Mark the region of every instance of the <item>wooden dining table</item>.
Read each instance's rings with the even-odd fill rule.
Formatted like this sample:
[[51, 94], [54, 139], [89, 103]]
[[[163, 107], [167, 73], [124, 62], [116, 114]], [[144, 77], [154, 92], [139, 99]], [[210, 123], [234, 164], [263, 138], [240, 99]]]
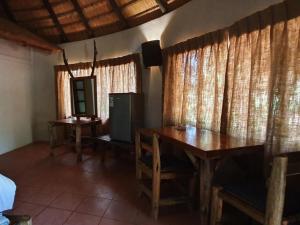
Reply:
[[199, 187], [200, 187], [200, 225], [209, 225], [209, 218], [211, 199], [212, 181], [218, 164], [228, 157], [229, 157], [235, 154], [242, 154], [255, 152], [264, 150], [264, 143], [260, 141], [247, 139], [237, 138], [222, 134], [221, 133], [203, 129], [199, 129], [194, 127], [187, 127], [183, 129], [180, 129], [176, 127], [162, 127], [164, 128], [154, 129], [154, 131], [159, 135], [161, 139], [170, 143], [185, 151], [185, 152], [199, 171], [200, 181]]
[[82, 135], [82, 129], [85, 127], [91, 127], [91, 132], [93, 137], [96, 137], [96, 127], [97, 125], [101, 125], [102, 122], [100, 118], [91, 119], [89, 118], [82, 118], [78, 119], [70, 118], [65, 118], [67, 119], [62, 119], [51, 121], [48, 122], [48, 126], [50, 135], [51, 156], [54, 156], [54, 149], [57, 145], [57, 139], [56, 130], [55, 128], [59, 126], [70, 127], [75, 129], [75, 147], [77, 155], [77, 162], [81, 162], [82, 160], [82, 147], [81, 143]]

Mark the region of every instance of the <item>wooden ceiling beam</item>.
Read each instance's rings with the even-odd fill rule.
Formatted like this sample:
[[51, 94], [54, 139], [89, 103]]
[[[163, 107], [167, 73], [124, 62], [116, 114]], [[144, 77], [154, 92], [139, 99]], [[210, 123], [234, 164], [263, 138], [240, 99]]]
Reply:
[[[25, 12], [32, 11], [43, 10], [44, 8], [44, 6], [42, 5], [40, 6], [36, 6], [28, 8], [15, 9], [14, 11], [17, 12], [22, 12], [20, 13]], [[50, 3], [52, 4], [52, 7], [55, 7], [60, 5], [69, 1], [70, 0], [62, 0], [59, 2]]]
[[2, 6], [5, 13], [9, 20], [15, 23], [17, 22], [13, 14], [12, 13], [7, 1], [8, 0], [0, 0]]
[[[27, 19], [23, 19], [22, 22], [23, 23], [33, 23], [38, 21], [51, 19], [51, 17], [50, 19], [48, 15], [46, 16], [36, 17]], [[56, 17], [61, 17], [74, 14], [76, 12], [72, 10], [74, 9], [70, 10], [60, 13], [58, 13], [57, 12]]]
[[[53, 29], [57, 27], [54, 25], [47, 25], [49, 26], [45, 26], [35, 27], [36, 30], [42, 30]], [[64, 24], [65, 27], [70, 26], [77, 24], [81, 24], [82, 21], [80, 19], [75, 21], [74, 21]]]
[[43, 3], [47, 10], [49, 14], [52, 19], [53, 23], [55, 24], [57, 29], [59, 30], [61, 37], [62, 42], [66, 42], [69, 41], [67, 37], [65, 32], [64, 32], [63, 28], [58, 19], [51, 5], [48, 0], [43, 0]]
[[[43, 20], [45, 20], [49, 19], [49, 16], [42, 16], [44, 17], [39, 17], [26, 20], [23, 20], [19, 23], [22, 24], [28, 24]], [[89, 19], [91, 20], [105, 16], [110, 14], [114, 12], [115, 11], [111, 10], [106, 12], [90, 17]], [[67, 14], [71, 14], [75, 12], [71, 10], [72, 11], [68, 11], [61, 13], [56, 14], [58, 18], [59, 17], [63, 17], [69, 15]]]
[[114, 11], [117, 15], [119, 19], [124, 25], [126, 28], [130, 26], [129, 25], [126, 19], [122, 13], [119, 7], [115, 1], [116, 0], [109, 0], [111, 6]]
[[155, 0], [157, 4], [158, 4], [160, 9], [163, 14], [167, 12], [168, 12], [168, 5], [166, 1], [164, 0]]
[[133, 4], [139, 1], [140, 0], [133, 0], [129, 1], [123, 4], [120, 8], [124, 8]]
[[[38, 17], [27, 19], [23, 19], [21, 22], [21, 24], [33, 23], [37, 21], [45, 20], [49, 19], [49, 16], [40, 16], [42, 17]], [[106, 12], [90, 17], [91, 20], [105, 16], [115, 11], [112, 10], [107, 12]], [[55, 15], [58, 17], [68, 16], [66, 15], [74, 13], [74, 11], [72, 9], [64, 12], [58, 13]], [[88, 8], [92, 7], [99, 3], [100, 2], [94, 3], [96, 2], [93, 2], [86, 5], [82, 6], [82, 10], [84, 10]], [[138, 1], [139, 0], [133, 0], [125, 4], [120, 7], [121, 9], [126, 7]], [[42, 9], [41, 7], [40, 9]]]
[[[114, 13], [114, 12], [112, 9], [111, 11], [105, 12], [94, 16], [89, 19], [92, 20], [100, 18], [108, 15]], [[42, 30], [56, 28], [56, 26], [54, 25], [50, 25], [46, 26], [39, 26], [33, 27], [38, 30]], [[23, 21], [19, 23], [20, 25], [29, 26], [31, 25], [30, 22], [33, 22], [38, 20], [33, 20], [35, 21]], [[67, 26], [73, 25], [79, 22], [81, 22], [79, 19], [78, 21], [67, 23], [64, 24], [65, 28]], [[49, 19], [49, 17], [46, 18]]]
[[78, 2], [78, 0], [71, 0], [72, 3], [81, 20], [81, 21], [84, 25], [88, 33], [88, 35], [91, 39], [92, 38], [95, 36], [93, 31], [89, 24], [89, 23], [83, 12], [83, 11], [80, 6]]
[[[38, 21], [45, 20], [49, 19], [49, 16], [42, 16], [40, 17], [36, 17], [27, 19], [23, 19], [22, 22], [25, 23], [29, 23]], [[71, 15], [76, 12], [72, 9], [59, 13], [56, 14], [57, 17], [61, 17], [69, 15]], [[84, 7], [83, 9], [85, 9]]]
[[25, 46], [29, 46], [35, 48], [49, 52], [60, 51], [61, 49], [57, 46], [49, 42], [34, 34], [27, 30], [8, 20], [3, 18], [0, 18], [0, 38], [1, 38], [18, 43], [21, 45]]
[[157, 6], [154, 6], [144, 11], [138, 13], [134, 15], [129, 17], [129, 19], [135, 19], [135, 18], [143, 16], [145, 14], [149, 13], [151, 11], [157, 10]]

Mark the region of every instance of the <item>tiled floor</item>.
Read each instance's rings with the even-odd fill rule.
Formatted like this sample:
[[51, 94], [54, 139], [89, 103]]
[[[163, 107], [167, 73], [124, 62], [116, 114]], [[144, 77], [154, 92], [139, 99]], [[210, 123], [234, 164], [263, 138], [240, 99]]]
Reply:
[[49, 146], [45, 143], [37, 143], [0, 156], [0, 172], [14, 180], [17, 185], [17, 191], [15, 204], [13, 213], [18, 214], [28, 214], [32, 216], [33, 220], [33, 225], [140, 225], [189, 225], [199, 224], [199, 214], [196, 212], [191, 212], [184, 207], [179, 209], [165, 210], [163, 208], [158, 221], [153, 221], [149, 215], [150, 210], [149, 202], [144, 198], [137, 198], [136, 189], [134, 165], [134, 161], [123, 157], [119, 158], [109, 157], [105, 163], [101, 163], [100, 156], [96, 153], [85, 156], [83, 163], [76, 164], [76, 155], [70, 151], [67, 147], [61, 147], [56, 150], [56, 156], [53, 158], [49, 156]]

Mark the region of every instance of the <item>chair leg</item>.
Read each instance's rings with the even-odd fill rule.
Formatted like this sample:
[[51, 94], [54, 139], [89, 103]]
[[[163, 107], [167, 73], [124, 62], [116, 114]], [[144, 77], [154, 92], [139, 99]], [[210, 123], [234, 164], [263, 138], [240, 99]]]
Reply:
[[141, 197], [142, 195], [142, 191], [140, 186], [142, 178], [142, 171], [138, 165], [136, 165], [136, 178], [138, 185], [137, 183], [138, 187], [138, 197]]
[[136, 178], [139, 182], [142, 178], [142, 171], [139, 166], [140, 165], [136, 165]]
[[211, 216], [210, 225], [218, 225], [220, 222], [222, 218], [222, 217], [223, 200], [220, 198], [219, 197], [219, 191], [222, 189], [219, 187], [213, 187], [212, 191], [212, 195], [211, 212]]
[[195, 208], [196, 190], [197, 175], [196, 174], [191, 178], [189, 186], [189, 196], [190, 200], [189, 201], [189, 205], [190, 209], [194, 209]]
[[159, 212], [159, 208], [160, 192], [160, 179], [159, 174], [155, 174], [154, 172], [154, 175], [152, 179], [152, 215], [155, 220], [157, 220]]
[[159, 210], [159, 206], [157, 205], [158, 206], [154, 206], [152, 210], [152, 216], [156, 221], [158, 218]]
[[102, 144], [101, 155], [101, 162], [104, 163], [105, 163], [106, 155], [107, 146], [105, 143], [103, 146]]

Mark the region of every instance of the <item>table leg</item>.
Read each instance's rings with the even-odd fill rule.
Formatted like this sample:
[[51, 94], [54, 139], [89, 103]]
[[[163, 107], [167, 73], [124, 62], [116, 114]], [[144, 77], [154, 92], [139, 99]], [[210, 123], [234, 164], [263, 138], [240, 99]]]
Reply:
[[76, 127], [76, 146], [77, 158], [77, 162], [81, 162], [82, 160], [82, 154], [81, 139], [81, 127], [82, 126], [78, 125]]
[[215, 168], [215, 164], [213, 160], [212, 160], [204, 159], [206, 160], [201, 160], [200, 165], [200, 169], [199, 173], [200, 177], [200, 210], [201, 216], [200, 221], [201, 219], [201, 225], [208, 225], [209, 223], [209, 217], [211, 201], [212, 181], [212, 180], [214, 176]]
[[50, 141], [50, 147], [51, 151], [50, 152], [50, 156], [54, 156], [55, 139], [55, 133], [54, 135], [55, 130], [54, 132], [55, 128], [54, 130], [55, 126], [53, 124], [49, 123], [48, 126], [49, 133], [50, 137], [48, 138], [50, 138], [49, 143]]
[[194, 168], [198, 171], [199, 171], [199, 161], [191, 152], [187, 151], [185, 151], [186, 156], [187, 155], [191, 162]]
[[[192, 199], [191, 204], [191, 208], [196, 208], [197, 205], [198, 207], [198, 202], [196, 198], [195, 199], [196, 193], [196, 183], [198, 182], [198, 178], [196, 174], [195, 177], [191, 180], [189, 192], [190, 194], [190, 198]], [[199, 159], [194, 156], [190, 151], [185, 151], [186, 154], [190, 160], [195, 170], [199, 172], [200, 165], [199, 164]]]
[[97, 136], [97, 128], [95, 124], [92, 124], [91, 126], [91, 130], [93, 141], [93, 148], [95, 152], [97, 148], [97, 144], [95, 140], [95, 139]]

